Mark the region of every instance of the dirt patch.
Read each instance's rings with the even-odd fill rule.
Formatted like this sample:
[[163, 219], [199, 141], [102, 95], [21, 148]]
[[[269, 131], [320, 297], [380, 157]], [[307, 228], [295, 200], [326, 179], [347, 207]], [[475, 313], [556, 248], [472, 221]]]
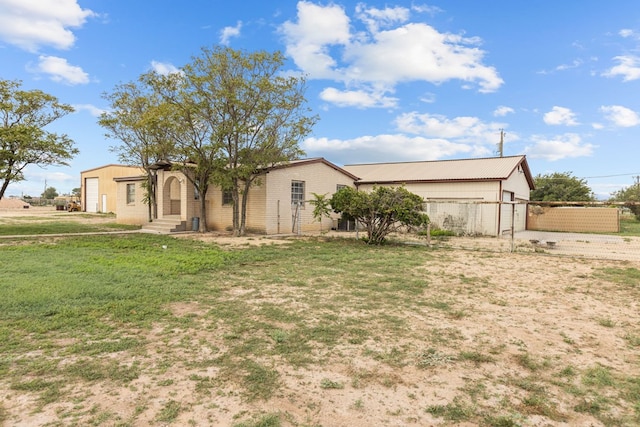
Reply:
[[[139, 367], [137, 378], [127, 382], [96, 380], [65, 387], [65, 401], [42, 405], [37, 394], [14, 390], [0, 379], [6, 426], [53, 425], [160, 425], [229, 426], [268, 414], [278, 414], [282, 426], [328, 425], [337, 427], [475, 425], [459, 417], [481, 404], [491, 406], [494, 425], [560, 426], [607, 426], [592, 413], [600, 405], [613, 405], [618, 397], [610, 385], [595, 385], [603, 400], [595, 402], [567, 392], [572, 380], [581, 387], [590, 377], [577, 378], [577, 372], [611, 373], [614, 382], [637, 381], [640, 376], [640, 301], [637, 282], [620, 285], [597, 279], [602, 268], [640, 268], [640, 262], [582, 258], [541, 252], [524, 240], [518, 252], [509, 253], [509, 242], [496, 239], [456, 239], [462, 249], [452, 247], [452, 241], [444, 242], [424, 264], [406, 273], [408, 279], [427, 281], [429, 285], [416, 299], [422, 302], [410, 310], [385, 313], [407, 324], [401, 339], [391, 330], [374, 338], [310, 348], [310, 353], [325, 362], [295, 367], [281, 358], [256, 355], [256, 359], [279, 376], [278, 391], [266, 401], [246, 399], [241, 384], [217, 379], [235, 374], [224, 371], [219, 365], [237, 331], [209, 315], [215, 309], [205, 301], [176, 303], [167, 308], [185, 324], [169, 328], [159, 325], [137, 332], [145, 347], [138, 351], [116, 352], [104, 357], [127, 367]], [[247, 285], [251, 277], [240, 277], [222, 293], [230, 302], [242, 297], [248, 314], [268, 302], [285, 310], [304, 311], [304, 303], [283, 297], [287, 290], [276, 280], [262, 284], [259, 290]], [[209, 242], [234, 249], [252, 245], [289, 244], [293, 238], [254, 236], [235, 238], [221, 233], [187, 234], [175, 236]], [[341, 278], [328, 276], [319, 284], [317, 298], [342, 309], [331, 314], [346, 322], [376, 309], [341, 305], [329, 288]], [[518, 408], [516, 416], [504, 408]], [[224, 279], [209, 278], [215, 285]], [[634, 414], [634, 408], [624, 408], [627, 413]]]

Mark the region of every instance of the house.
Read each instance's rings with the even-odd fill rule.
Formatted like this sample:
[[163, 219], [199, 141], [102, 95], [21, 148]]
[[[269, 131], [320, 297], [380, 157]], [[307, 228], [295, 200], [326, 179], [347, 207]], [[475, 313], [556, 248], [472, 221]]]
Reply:
[[453, 160], [346, 165], [345, 170], [360, 178], [354, 183], [359, 190], [368, 191], [375, 186], [397, 186], [402, 185], [410, 191], [421, 196], [427, 201], [426, 211], [434, 225], [465, 234], [500, 235], [512, 230], [512, 224], [516, 232], [526, 229], [527, 208], [525, 203], [513, 204], [500, 202], [523, 202], [529, 200], [530, 190], [534, 188], [534, 182], [525, 155], [519, 156]]
[[[336, 213], [332, 218], [323, 218], [322, 224], [313, 217], [313, 208], [308, 201], [313, 199], [313, 193], [330, 196], [343, 186], [353, 186], [358, 177], [322, 158], [313, 158], [292, 161], [286, 164], [265, 168], [256, 185], [251, 188], [247, 201], [246, 227], [248, 231], [268, 235], [298, 232], [304, 232], [330, 229], [338, 218]], [[178, 230], [192, 230], [196, 217], [199, 223], [200, 209], [200, 197], [192, 183], [180, 171], [172, 170], [169, 163], [156, 165], [157, 218], [161, 221], [167, 221], [172, 228]], [[115, 177], [117, 188], [117, 220], [122, 223], [146, 224], [148, 216], [148, 207], [143, 200], [145, 194], [142, 186], [145, 176]], [[207, 210], [206, 224], [210, 230], [230, 230], [232, 226], [232, 204], [231, 194], [211, 186], [206, 196]]]
[[[499, 235], [513, 229], [517, 231], [526, 229], [526, 204], [510, 203], [528, 201], [530, 190], [535, 186], [525, 156], [507, 157], [435, 161], [366, 164], [357, 164], [340, 167], [322, 158], [303, 159], [264, 169], [263, 174], [248, 195], [246, 227], [248, 231], [265, 234], [278, 234], [327, 230], [336, 225], [338, 218], [336, 214], [320, 223], [313, 217], [313, 208], [308, 201], [313, 199], [313, 193], [330, 196], [343, 186], [351, 186], [367, 192], [375, 186], [404, 186], [410, 191], [423, 197], [426, 202], [426, 212], [436, 226], [467, 234]], [[157, 201], [157, 210], [154, 223], [166, 221], [176, 230], [191, 230], [200, 215], [200, 197], [193, 185], [180, 171], [172, 170], [170, 163], [160, 163], [155, 165]], [[148, 206], [145, 202], [144, 176], [139, 169], [135, 175], [131, 169], [125, 169], [126, 174], [112, 178], [116, 186], [117, 213], [118, 223], [148, 224]], [[206, 195], [207, 211], [206, 223], [210, 230], [230, 230], [232, 226], [231, 194], [212, 186]]]
[[87, 170], [81, 172], [81, 198], [82, 210], [88, 212], [100, 212], [104, 213], [113, 212], [117, 212], [116, 205], [116, 197], [118, 185], [114, 178], [125, 176], [139, 175], [145, 173], [141, 167], [112, 164], [107, 165]]

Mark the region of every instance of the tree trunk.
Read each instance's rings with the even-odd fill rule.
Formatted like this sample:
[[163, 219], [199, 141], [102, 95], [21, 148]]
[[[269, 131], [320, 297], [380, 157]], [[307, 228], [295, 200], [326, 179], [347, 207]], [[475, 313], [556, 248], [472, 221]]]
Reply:
[[241, 217], [240, 228], [240, 236], [244, 236], [246, 232], [246, 219], [247, 213], [248, 197], [249, 191], [252, 181], [253, 180], [246, 180], [244, 186], [242, 201]]
[[204, 234], [208, 229], [207, 225], [206, 214], [206, 194], [209, 186], [205, 186], [200, 192], [200, 207], [199, 232]]
[[10, 182], [10, 180], [9, 179], [5, 179], [0, 190], [0, 201], [4, 196], [4, 194]]
[[155, 186], [153, 180], [153, 176], [150, 170], [147, 170], [147, 179], [148, 213], [148, 222], [153, 222], [153, 206], [155, 202]]

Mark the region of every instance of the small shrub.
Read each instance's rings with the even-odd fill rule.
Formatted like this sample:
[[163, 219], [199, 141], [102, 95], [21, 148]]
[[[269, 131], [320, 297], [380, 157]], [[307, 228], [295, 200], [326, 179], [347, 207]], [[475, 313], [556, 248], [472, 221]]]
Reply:
[[325, 378], [321, 380], [321, 382], [320, 387], [324, 389], [343, 389], [345, 384]]

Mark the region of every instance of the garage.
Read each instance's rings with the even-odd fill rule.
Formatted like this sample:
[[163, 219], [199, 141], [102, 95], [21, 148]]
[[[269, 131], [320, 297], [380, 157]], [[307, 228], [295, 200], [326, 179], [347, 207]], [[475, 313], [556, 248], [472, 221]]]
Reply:
[[99, 178], [85, 178], [85, 211], [88, 212], [94, 212], [94, 213], [99, 211], [98, 207], [99, 197]]

